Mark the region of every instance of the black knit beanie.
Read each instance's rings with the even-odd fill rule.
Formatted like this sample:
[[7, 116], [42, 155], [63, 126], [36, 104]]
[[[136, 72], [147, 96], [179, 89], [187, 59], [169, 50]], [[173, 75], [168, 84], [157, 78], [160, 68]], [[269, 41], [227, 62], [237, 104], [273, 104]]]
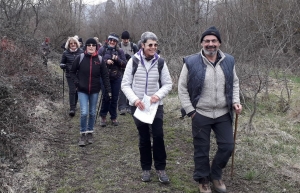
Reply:
[[121, 36], [121, 39], [130, 39], [130, 35], [128, 31], [124, 31]]
[[213, 26], [209, 28], [202, 34], [201, 38], [201, 42], [202, 42], [205, 36], [208, 35], [212, 35], [216, 36], [219, 42], [221, 43], [221, 39], [219, 31], [217, 30], [215, 26]]
[[93, 44], [97, 45], [97, 41], [93, 38], [90, 38], [86, 40], [85, 45], [92, 44]]

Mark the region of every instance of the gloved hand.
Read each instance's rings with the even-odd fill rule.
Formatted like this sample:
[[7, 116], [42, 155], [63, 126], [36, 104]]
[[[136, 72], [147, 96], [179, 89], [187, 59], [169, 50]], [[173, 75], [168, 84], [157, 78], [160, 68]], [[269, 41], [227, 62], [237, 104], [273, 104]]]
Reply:
[[129, 54], [125, 54], [126, 60], [128, 61], [131, 57]]
[[65, 64], [60, 64], [60, 68], [64, 70], [65, 69], [67, 68], [67, 65]]

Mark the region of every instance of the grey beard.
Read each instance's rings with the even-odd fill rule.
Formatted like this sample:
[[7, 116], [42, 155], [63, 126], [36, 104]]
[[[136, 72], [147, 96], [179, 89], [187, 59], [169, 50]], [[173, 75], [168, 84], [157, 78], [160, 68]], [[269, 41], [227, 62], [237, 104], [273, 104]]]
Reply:
[[204, 49], [203, 50], [205, 55], [213, 56], [216, 55], [218, 50], [214, 51], [208, 51]]

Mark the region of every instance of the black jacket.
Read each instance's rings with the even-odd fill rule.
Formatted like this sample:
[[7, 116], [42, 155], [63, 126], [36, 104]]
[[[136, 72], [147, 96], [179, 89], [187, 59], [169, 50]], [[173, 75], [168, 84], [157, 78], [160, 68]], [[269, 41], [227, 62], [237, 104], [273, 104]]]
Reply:
[[107, 44], [99, 49], [98, 54], [102, 56], [103, 58], [103, 60], [106, 64], [108, 59], [112, 59], [112, 55], [117, 55], [118, 57], [118, 58], [115, 62], [114, 60], [114, 64], [110, 65], [106, 65], [110, 72], [111, 71], [117, 70], [118, 72], [117, 76], [115, 78], [123, 77], [122, 76], [124, 70], [125, 70], [127, 62], [125, 57], [124, 52], [121, 48], [118, 47], [114, 48], [108, 48]]
[[105, 88], [106, 91], [109, 91], [106, 93], [111, 93], [111, 89], [110, 82], [108, 76], [108, 71], [106, 66], [104, 62], [103, 61], [100, 63], [97, 53], [96, 52], [93, 56], [86, 53], [83, 54], [85, 54], [80, 64], [80, 56], [76, 58], [74, 62], [73, 63], [70, 73], [73, 80], [76, 86], [78, 91], [81, 92], [88, 94], [91, 94], [99, 92], [101, 87], [100, 82], [100, 78], [102, 78]]
[[61, 63], [62, 64], [66, 64], [67, 68], [66, 69], [66, 73], [70, 73], [70, 71], [72, 67], [73, 62], [77, 56], [81, 54], [82, 52], [83, 54], [83, 50], [79, 48], [76, 52], [71, 52], [69, 49], [64, 51], [62, 56]]

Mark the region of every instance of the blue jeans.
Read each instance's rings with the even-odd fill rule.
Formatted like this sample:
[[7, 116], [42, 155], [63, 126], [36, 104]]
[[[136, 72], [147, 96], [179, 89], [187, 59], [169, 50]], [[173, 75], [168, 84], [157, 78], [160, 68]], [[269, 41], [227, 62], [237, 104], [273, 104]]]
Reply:
[[[93, 131], [96, 114], [96, 109], [99, 93], [88, 94], [80, 92], [78, 92], [78, 96], [80, 104], [80, 133], [92, 133]], [[89, 117], [87, 120], [88, 111], [89, 113]], [[87, 125], [87, 121], [88, 119], [88, 123]]]
[[[101, 117], [106, 117], [108, 112], [110, 113], [110, 119], [113, 120], [117, 118], [117, 106], [119, 95], [119, 93], [121, 86], [122, 77], [119, 78], [115, 80], [110, 80], [112, 99], [110, 100], [107, 99], [107, 95], [104, 88], [102, 87], [103, 100], [102, 102], [100, 114]], [[103, 86], [103, 83], [102, 84]]]

